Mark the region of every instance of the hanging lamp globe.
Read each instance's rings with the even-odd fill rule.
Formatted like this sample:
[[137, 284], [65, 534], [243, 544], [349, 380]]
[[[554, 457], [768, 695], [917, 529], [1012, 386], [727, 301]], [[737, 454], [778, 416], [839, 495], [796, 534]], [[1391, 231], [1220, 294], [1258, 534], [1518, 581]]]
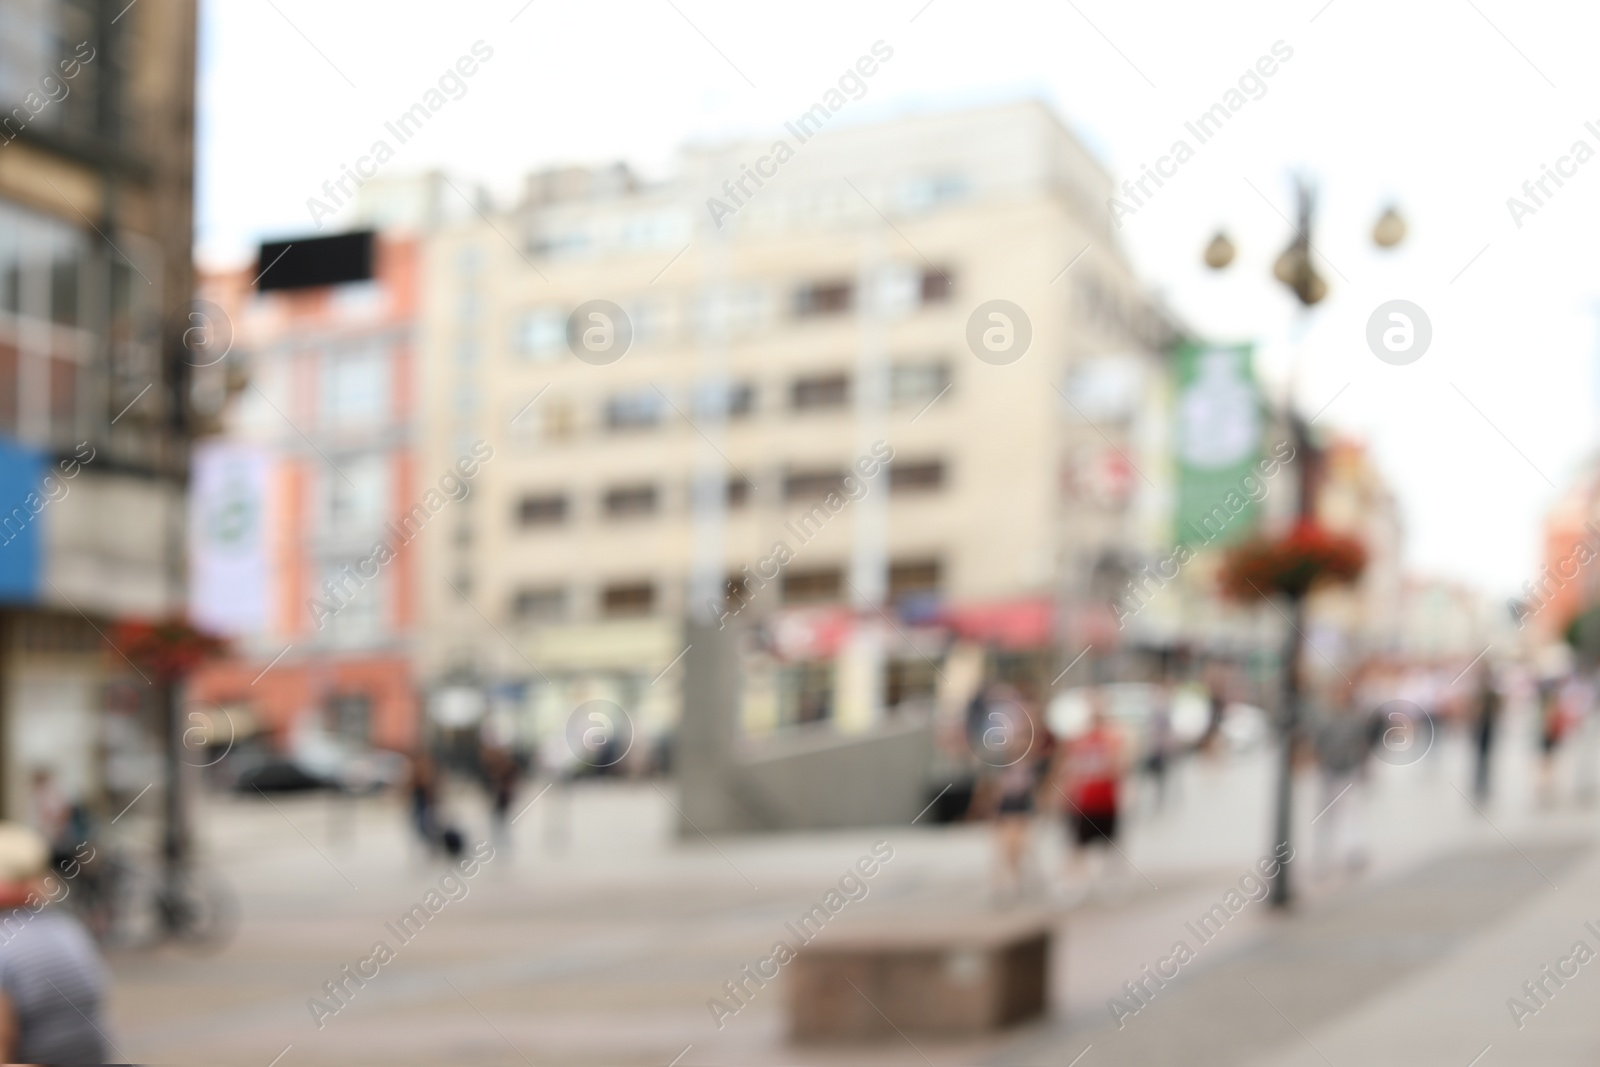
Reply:
[[1204, 262], [1211, 270], [1222, 270], [1229, 266], [1235, 257], [1236, 250], [1234, 245], [1224, 232], [1218, 231], [1206, 247], [1204, 254]]
[[1388, 206], [1373, 226], [1372, 236], [1375, 244], [1382, 248], [1391, 248], [1401, 243], [1407, 234], [1407, 223], [1393, 206]]

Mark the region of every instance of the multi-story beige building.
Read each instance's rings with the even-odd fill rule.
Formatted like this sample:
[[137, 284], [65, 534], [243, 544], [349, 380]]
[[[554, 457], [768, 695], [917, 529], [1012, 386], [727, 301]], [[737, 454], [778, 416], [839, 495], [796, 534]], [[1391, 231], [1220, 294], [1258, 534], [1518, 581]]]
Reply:
[[435, 231], [423, 265], [421, 485], [438, 480], [481, 440], [493, 448], [467, 499], [427, 527], [421, 577], [423, 679], [438, 689], [484, 688], [550, 726], [590, 698], [617, 702], [650, 734], [674, 720], [683, 620], [696, 611], [760, 622], [761, 649], [748, 673], [743, 715], [751, 729], [824, 718], [858, 731], [905, 702], [966, 699], [985, 655], [1010, 675], [1042, 685], [1094, 635], [1115, 640], [1109, 590], [1096, 591], [1108, 560], [1161, 545], [1169, 534], [1163, 352], [1173, 331], [1120, 254], [1104, 208], [1111, 179], [1044, 105], [1019, 104], [850, 127], [786, 129], [782, 139], [686, 150], [673, 181], [646, 185], [624, 167], [534, 175], [517, 207]]

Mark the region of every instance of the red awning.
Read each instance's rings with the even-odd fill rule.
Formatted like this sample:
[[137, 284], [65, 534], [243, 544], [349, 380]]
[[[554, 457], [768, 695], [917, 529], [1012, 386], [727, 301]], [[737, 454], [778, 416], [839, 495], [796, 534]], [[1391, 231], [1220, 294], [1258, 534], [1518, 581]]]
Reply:
[[1054, 630], [1054, 605], [1048, 598], [1031, 598], [983, 604], [959, 604], [946, 606], [941, 613], [940, 622], [965, 640], [992, 644], [1015, 650], [1040, 648], [1051, 644]]

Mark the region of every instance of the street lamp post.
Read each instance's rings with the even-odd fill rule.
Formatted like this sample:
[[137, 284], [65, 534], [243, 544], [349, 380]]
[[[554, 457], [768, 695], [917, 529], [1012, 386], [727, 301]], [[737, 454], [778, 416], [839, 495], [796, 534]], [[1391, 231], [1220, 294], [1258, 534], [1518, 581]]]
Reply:
[[[1278, 719], [1280, 741], [1279, 762], [1274, 795], [1274, 848], [1288, 845], [1292, 836], [1293, 759], [1301, 728], [1302, 681], [1300, 667], [1305, 645], [1306, 593], [1290, 595], [1281, 676], [1281, 707]], [[1327, 295], [1327, 285], [1313, 267], [1311, 233], [1316, 194], [1305, 179], [1296, 179], [1296, 234], [1274, 265], [1273, 275], [1294, 294], [1304, 316]], [[1295, 454], [1297, 519], [1308, 522], [1314, 518], [1317, 479], [1322, 457], [1311, 440], [1310, 425], [1294, 408], [1293, 373], [1287, 379], [1283, 409]], [[1372, 234], [1374, 243], [1385, 250], [1401, 243], [1407, 227], [1395, 208], [1389, 206], [1375, 224]], [[1286, 908], [1292, 900], [1290, 861], [1284, 860], [1270, 883], [1269, 903], [1275, 908]], [[1203, 259], [1212, 270], [1223, 270], [1234, 260], [1234, 247], [1225, 234], [1219, 232], [1208, 246]]]

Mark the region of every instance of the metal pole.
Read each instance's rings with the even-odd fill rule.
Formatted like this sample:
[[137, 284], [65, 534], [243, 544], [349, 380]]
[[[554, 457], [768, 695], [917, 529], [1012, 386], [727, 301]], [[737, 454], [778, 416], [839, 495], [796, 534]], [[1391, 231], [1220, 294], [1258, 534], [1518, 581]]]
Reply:
[[[1279, 717], [1281, 750], [1275, 801], [1275, 827], [1272, 845], [1274, 850], [1290, 844], [1292, 835], [1292, 805], [1294, 748], [1299, 735], [1301, 702], [1300, 665], [1303, 649], [1306, 608], [1304, 595], [1291, 596], [1282, 667], [1282, 704]], [[1317, 458], [1311, 444], [1308, 424], [1293, 409], [1291, 397], [1285, 406], [1294, 448], [1297, 488], [1297, 516], [1301, 521], [1314, 518]], [[1270, 905], [1275, 908], [1286, 908], [1293, 899], [1289, 860], [1283, 860], [1277, 875], [1271, 880]]]

